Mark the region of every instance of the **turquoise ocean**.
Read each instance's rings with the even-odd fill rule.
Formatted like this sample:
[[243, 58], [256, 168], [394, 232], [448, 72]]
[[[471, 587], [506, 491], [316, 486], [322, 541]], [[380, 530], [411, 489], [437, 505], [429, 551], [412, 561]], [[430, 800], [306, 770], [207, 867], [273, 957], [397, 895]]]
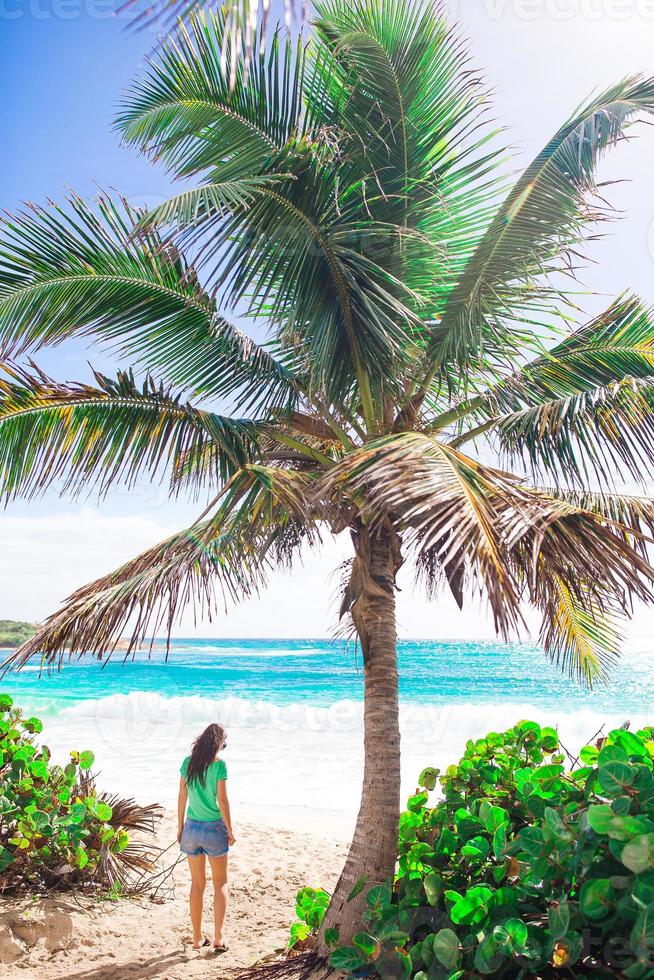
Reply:
[[[104, 663], [87, 657], [49, 673], [34, 665], [6, 675], [0, 687], [47, 724], [44, 736], [55, 756], [64, 760], [69, 749], [93, 748], [101, 784], [147, 801], [175, 802], [178, 766], [196, 734], [210, 721], [218, 720], [228, 729], [227, 761], [234, 800], [243, 804], [303, 812], [314, 809], [354, 813], [362, 767], [362, 676], [360, 654], [354, 644], [327, 640], [173, 639], [166, 662], [163, 643], [155, 642], [151, 656], [140, 654], [125, 663], [120, 653]], [[588, 692], [560, 673], [536, 646], [487, 642], [403, 641], [399, 644], [400, 688], [404, 789], [409, 793], [422, 766], [445, 765], [456, 758], [468, 738], [505, 728], [526, 717], [558, 726], [566, 744], [575, 749], [602, 728], [654, 723], [654, 652], [626, 652], [607, 685]]]

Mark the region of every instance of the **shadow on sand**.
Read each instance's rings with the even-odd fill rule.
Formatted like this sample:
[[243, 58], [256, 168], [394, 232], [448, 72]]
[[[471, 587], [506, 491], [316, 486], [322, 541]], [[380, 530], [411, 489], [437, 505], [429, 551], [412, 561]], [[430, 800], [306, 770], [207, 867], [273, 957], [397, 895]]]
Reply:
[[[107, 963], [92, 969], [84, 970], [69, 975], [68, 980], [153, 980], [166, 977], [172, 967], [188, 962], [196, 957], [184, 951], [178, 951], [171, 953], [154, 957], [146, 961], [138, 960], [118, 965]], [[217, 958], [212, 953], [206, 956], [207, 963], [217, 964]], [[231, 971], [220, 974], [216, 971], [215, 976], [228, 976]]]

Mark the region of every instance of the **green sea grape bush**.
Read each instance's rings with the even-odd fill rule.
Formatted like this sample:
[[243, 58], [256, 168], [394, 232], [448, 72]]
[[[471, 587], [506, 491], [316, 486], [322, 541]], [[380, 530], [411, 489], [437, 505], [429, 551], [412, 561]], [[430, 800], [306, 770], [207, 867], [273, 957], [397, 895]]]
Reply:
[[[306, 886], [298, 891], [296, 898], [296, 910], [297, 921], [291, 925], [288, 949], [302, 950], [311, 945], [322, 925], [331, 897], [329, 893], [321, 888], [316, 889]], [[338, 936], [333, 936], [335, 941]]]
[[24, 889], [59, 888], [92, 884], [124, 891], [153, 866], [154, 850], [146, 839], [132, 840], [132, 832], [143, 835], [153, 831], [162, 810], [157, 806], [142, 807], [131, 801], [99, 793], [90, 772], [95, 757], [91, 751], [72, 752], [68, 764], [62, 767], [52, 763], [48, 746], [36, 744], [36, 738], [43, 730], [43, 723], [36, 717], [25, 718], [8, 694], [0, 693], [0, 893]]
[[[654, 728], [631, 732], [625, 726], [582, 748], [576, 760], [562, 750], [556, 730], [524, 720], [505, 732], [468, 742], [461, 761], [444, 771], [425, 768], [400, 820], [397, 874], [393, 885], [369, 888], [361, 929], [350, 946], [338, 946], [331, 955], [331, 965], [354, 977], [377, 976], [421, 980], [460, 980], [478, 977], [544, 977], [567, 976], [654, 978]], [[429, 793], [440, 784], [442, 797], [432, 802]]]

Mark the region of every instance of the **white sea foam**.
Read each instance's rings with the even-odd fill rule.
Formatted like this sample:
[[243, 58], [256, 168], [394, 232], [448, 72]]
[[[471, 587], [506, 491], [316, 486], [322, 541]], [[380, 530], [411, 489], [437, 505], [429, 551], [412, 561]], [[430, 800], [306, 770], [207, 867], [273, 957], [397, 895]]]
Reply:
[[[209, 722], [219, 720], [228, 730], [227, 759], [233, 799], [242, 802], [355, 811], [361, 779], [363, 714], [361, 701], [341, 701], [325, 706], [297, 703], [282, 705], [229, 697], [219, 700], [199, 696], [167, 697], [155, 692], [134, 692], [82, 701], [47, 714], [47, 741], [59, 759], [72, 748], [93, 748], [101, 784], [127, 794], [172, 805], [176, 796], [179, 764], [199, 731]], [[425, 765], [445, 766], [459, 757], [468, 738], [477, 738], [491, 730], [505, 730], [523, 717], [558, 727], [565, 746], [575, 751], [600, 729], [610, 730], [630, 720], [633, 728], [654, 722], [654, 716], [605, 715], [590, 709], [551, 711], [525, 703], [454, 703], [427, 705], [406, 702], [401, 705], [403, 792], [408, 793], [415, 785], [416, 776]]]
[[[238, 658], [243, 659], [304, 657], [311, 656], [324, 656], [325, 651], [324, 647], [282, 648], [270, 647], [250, 647], [240, 646], [228, 647], [217, 645], [201, 645], [190, 642], [184, 645], [183, 651], [175, 651], [184, 655], [197, 653], [211, 655], [215, 654], [217, 658]], [[166, 647], [164, 643], [154, 643], [153, 652], [159, 652]], [[194, 666], [198, 669], [207, 669], [207, 664], [194, 665], [184, 662], [184, 667]]]

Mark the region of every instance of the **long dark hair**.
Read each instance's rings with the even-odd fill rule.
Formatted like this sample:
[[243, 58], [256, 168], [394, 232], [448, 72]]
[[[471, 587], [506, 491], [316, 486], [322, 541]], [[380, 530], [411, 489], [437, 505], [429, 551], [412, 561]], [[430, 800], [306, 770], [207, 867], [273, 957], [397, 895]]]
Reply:
[[205, 784], [207, 771], [210, 765], [215, 759], [216, 754], [226, 746], [226, 734], [224, 728], [217, 723], [213, 723], [207, 727], [195, 741], [192, 750], [186, 770], [186, 778], [187, 784], [197, 779], [203, 785]]

